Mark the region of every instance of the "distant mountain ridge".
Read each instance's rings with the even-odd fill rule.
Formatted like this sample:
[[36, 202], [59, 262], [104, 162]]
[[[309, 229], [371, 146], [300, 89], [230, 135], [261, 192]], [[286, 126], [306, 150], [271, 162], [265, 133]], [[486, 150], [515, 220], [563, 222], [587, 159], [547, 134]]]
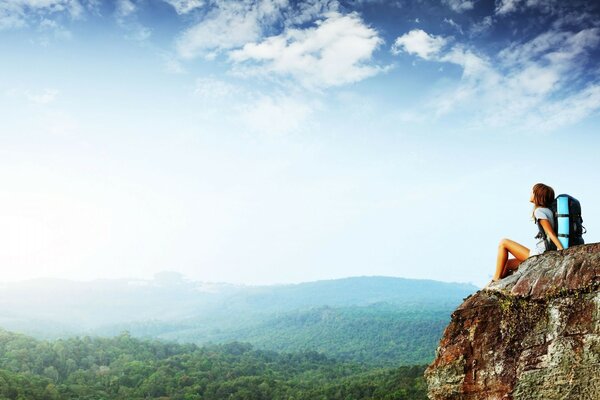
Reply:
[[158, 280], [147, 281], [122, 279], [83, 282], [58, 279], [38, 279], [6, 284], [0, 292], [0, 324], [10, 318], [43, 320], [72, 327], [77, 330], [94, 329], [108, 324], [159, 319], [165, 321], [196, 317], [200, 315], [228, 310], [257, 312], [263, 313], [288, 311], [323, 306], [364, 306], [376, 303], [388, 303], [403, 306], [445, 306], [451, 303], [455, 306], [458, 298], [474, 292], [478, 288], [469, 284], [374, 276], [365, 276], [282, 285], [260, 286], [246, 286], [221, 283], [210, 283], [170, 279], [166, 282]]
[[[243, 294], [245, 301], [250, 301], [252, 306], [276, 308], [280, 301], [286, 301], [289, 307], [296, 308], [325, 305], [334, 306], [363, 306], [382, 302], [405, 305], [439, 304], [454, 300], [458, 296], [462, 296], [478, 289], [475, 285], [460, 283], [449, 283], [430, 280], [423, 280], [374, 276], [363, 276], [329, 280], [323, 280], [296, 284], [254, 287]], [[235, 295], [230, 300], [238, 300]]]

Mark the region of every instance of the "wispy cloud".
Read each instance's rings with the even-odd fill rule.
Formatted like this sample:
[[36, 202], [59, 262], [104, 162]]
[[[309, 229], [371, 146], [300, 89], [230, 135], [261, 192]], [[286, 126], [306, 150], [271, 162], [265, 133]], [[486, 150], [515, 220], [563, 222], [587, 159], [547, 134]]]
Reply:
[[541, 9], [547, 12], [553, 11], [558, 6], [559, 0], [499, 0], [496, 4], [495, 12], [499, 15], [504, 15], [509, 14], [515, 12], [521, 11], [528, 8], [536, 8]]
[[39, 41], [41, 45], [48, 46], [53, 39], [60, 40], [67, 40], [71, 39], [73, 35], [70, 30], [66, 29], [63, 25], [53, 20], [44, 18], [39, 24], [38, 29], [43, 34]]
[[444, 18], [443, 22], [456, 29], [461, 35], [464, 34], [462, 27], [451, 18]]
[[501, 15], [503, 14], [507, 14], [516, 10], [518, 6], [521, 1], [519, 0], [501, 0], [497, 2], [497, 3], [495, 11], [496, 13]]
[[135, 12], [137, 8], [135, 4], [130, 0], [118, 0], [116, 4], [115, 13], [118, 18], [124, 18], [130, 16]]
[[164, 65], [167, 72], [171, 74], [185, 74], [187, 71], [179, 60], [172, 57], [165, 57], [165, 63]]
[[490, 29], [493, 25], [493, 20], [492, 16], [485, 16], [484, 18], [479, 21], [472, 24], [469, 29], [469, 34], [473, 36], [478, 36], [490, 30]]
[[201, 77], [196, 79], [194, 91], [194, 95], [197, 97], [210, 102], [230, 98], [230, 97], [240, 93], [240, 89], [237, 86], [225, 81], [212, 77]]
[[528, 42], [522, 43], [516, 42], [504, 49], [498, 54], [501, 61], [507, 65], [525, 65], [533, 62], [544, 63], [551, 67], [562, 68], [581, 67], [585, 66], [584, 60], [577, 57], [588, 55], [589, 51], [598, 46], [600, 39], [600, 28], [588, 28], [576, 32], [551, 30], [543, 33]]
[[213, 59], [222, 51], [242, 46], [247, 43], [257, 40], [262, 37], [264, 27], [270, 25], [281, 17], [282, 8], [287, 4], [287, 0], [260, 0], [256, 1], [243, 1], [239, 2], [225, 1], [218, 1], [215, 5], [201, 21], [184, 31], [177, 41], [177, 50], [180, 56], [187, 59], [202, 56], [208, 59]]
[[151, 35], [152, 30], [139, 22], [136, 13], [138, 10], [138, 6], [132, 0], [117, 0], [115, 11], [115, 17], [117, 22], [124, 30], [128, 32], [125, 36], [127, 39], [139, 41], [146, 41]]
[[255, 134], [273, 136], [286, 135], [292, 133], [299, 133], [308, 127], [309, 118], [314, 112], [317, 106], [315, 100], [309, 101], [306, 99], [289, 95], [280, 94], [278, 95], [262, 95], [254, 101], [247, 103], [240, 108], [240, 117], [243, 124]]
[[477, 0], [442, 0], [445, 4], [449, 6], [453, 11], [458, 12], [462, 12], [473, 9]]
[[289, 2], [288, 7], [286, 7], [285, 16], [283, 23], [286, 27], [291, 27], [296, 26], [313, 21], [318, 18], [329, 12], [340, 12], [340, 3], [336, 0], [305, 0], [307, 1], [295, 2]]
[[201, 0], [163, 0], [171, 5], [175, 9], [177, 13], [181, 15], [186, 14], [192, 11], [205, 5], [205, 1]]
[[600, 29], [588, 28], [576, 32], [549, 30], [528, 41], [512, 43], [495, 54], [488, 55], [464, 44], [456, 43], [444, 51], [440, 51], [442, 39], [432, 46], [430, 36], [419, 35], [424, 39], [416, 43], [427, 43], [410, 52], [429, 61], [454, 64], [462, 68], [462, 78], [454, 87], [437, 93], [422, 106], [429, 110], [426, 114], [433, 114], [439, 117], [455, 111], [469, 116], [468, 121], [473, 127], [508, 127], [524, 130], [552, 130], [577, 121], [600, 108], [598, 93], [600, 83], [586, 76], [586, 63], [591, 53], [600, 44]]
[[277, 90], [268, 91], [258, 90], [250, 85], [245, 85], [243, 81], [233, 81], [227, 78], [222, 78], [212, 75], [207, 75], [196, 78], [193, 93], [193, 99], [203, 120], [212, 122], [221, 127], [226, 126], [242, 133], [268, 137], [275, 137], [304, 132], [308, 130], [312, 123], [312, 117], [321, 107], [321, 98], [313, 94], [309, 96], [302, 90]]
[[35, 103], [42, 104], [48, 104], [54, 101], [59, 93], [59, 91], [55, 89], [46, 89], [41, 92], [35, 93], [27, 92], [26, 95], [29, 100]]
[[15, 3], [7, 2], [2, 2], [0, 5], [0, 30], [4, 30], [17, 28], [21, 28], [27, 25], [26, 20], [24, 16], [24, 11], [20, 5]]
[[46, 88], [39, 90], [22, 89], [18, 88], [13, 88], [6, 91], [5, 94], [10, 97], [17, 98], [26, 99], [31, 103], [43, 105], [49, 104], [55, 101], [59, 93], [59, 90], [51, 88]]
[[0, 1], [0, 30], [20, 28], [32, 25], [36, 25], [47, 16], [53, 14], [66, 14], [72, 19], [78, 19], [84, 14], [84, 8], [78, 0], [11, 0], [7, 1]]

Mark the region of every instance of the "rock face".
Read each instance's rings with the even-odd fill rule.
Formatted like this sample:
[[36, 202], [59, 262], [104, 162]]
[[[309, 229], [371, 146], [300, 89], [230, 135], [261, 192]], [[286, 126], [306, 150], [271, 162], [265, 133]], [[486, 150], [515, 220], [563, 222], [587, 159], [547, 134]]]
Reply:
[[600, 243], [572, 247], [563, 251], [554, 251], [531, 257], [521, 264], [515, 273], [470, 296], [453, 312], [451, 322], [445, 330], [436, 352], [436, 357], [425, 373], [430, 399], [492, 400], [501, 399], [545, 399], [600, 400], [600, 247]]

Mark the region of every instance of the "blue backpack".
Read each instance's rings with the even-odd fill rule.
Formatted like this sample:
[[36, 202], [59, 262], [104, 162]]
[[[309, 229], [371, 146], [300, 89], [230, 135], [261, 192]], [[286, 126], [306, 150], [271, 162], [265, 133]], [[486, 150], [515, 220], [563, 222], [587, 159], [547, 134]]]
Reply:
[[[572, 246], [584, 244], [582, 235], [586, 233], [586, 229], [582, 226], [583, 220], [581, 214], [581, 209], [580, 202], [575, 198], [567, 194], [559, 194], [553, 202], [551, 209], [554, 216], [554, 225], [558, 238], [565, 249]], [[538, 219], [537, 223], [539, 231], [535, 238], [543, 238], [546, 242], [546, 250], [557, 250], [556, 246], [546, 234]]]

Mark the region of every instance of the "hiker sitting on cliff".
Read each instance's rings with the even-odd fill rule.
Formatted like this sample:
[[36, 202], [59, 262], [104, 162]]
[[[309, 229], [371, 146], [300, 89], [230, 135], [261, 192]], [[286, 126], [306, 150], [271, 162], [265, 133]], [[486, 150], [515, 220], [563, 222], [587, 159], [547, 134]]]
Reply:
[[[507, 276], [509, 271], [517, 270], [519, 264], [529, 257], [541, 254], [547, 250], [546, 240], [537, 235], [538, 241], [532, 250], [516, 242], [506, 238], [502, 239], [499, 244], [498, 250], [496, 271], [492, 280], [488, 285]], [[563, 246], [555, 233], [554, 218], [553, 211], [549, 208], [551, 207], [555, 197], [554, 191], [551, 187], [541, 183], [538, 183], [533, 186], [530, 199], [530, 202], [534, 203], [532, 218], [536, 224], [539, 222], [548, 238], [555, 244], [557, 249], [562, 250]], [[515, 258], [508, 258], [508, 253], [511, 253]]]

